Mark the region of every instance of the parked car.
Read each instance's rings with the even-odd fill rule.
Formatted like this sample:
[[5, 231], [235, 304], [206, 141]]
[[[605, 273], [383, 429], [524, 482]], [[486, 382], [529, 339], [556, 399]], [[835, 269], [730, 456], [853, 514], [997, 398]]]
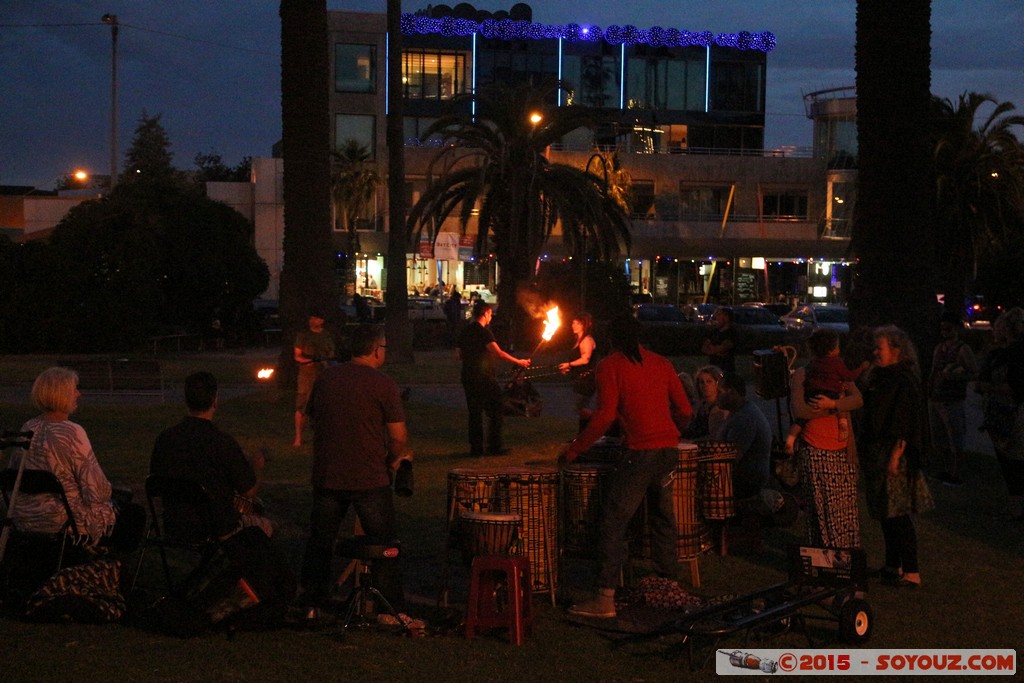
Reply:
[[776, 334], [785, 334], [786, 326], [780, 317], [760, 305], [741, 305], [732, 307], [732, 325], [739, 330], [746, 330], [752, 332]]
[[819, 328], [831, 329], [842, 334], [849, 333], [849, 313], [846, 307], [838, 305], [812, 304], [803, 304], [796, 307], [783, 318], [787, 327], [793, 331], [807, 332]]
[[437, 299], [427, 296], [410, 296], [407, 301], [408, 315], [410, 320], [419, 320], [446, 321], [446, 316], [443, 306]]
[[670, 304], [639, 304], [634, 307], [634, 315], [639, 322], [645, 326], [681, 326], [689, 322], [681, 310], [675, 306]]
[[[371, 312], [371, 321], [376, 323], [384, 321], [386, 308], [384, 302], [380, 299], [374, 296], [364, 295], [363, 298], [369, 307]], [[340, 310], [348, 322], [357, 322], [359, 317], [352, 302], [352, 298], [348, 297], [340, 306]]]
[[718, 308], [717, 304], [711, 303], [701, 303], [699, 304], [691, 304], [686, 306], [682, 309], [685, 316], [688, 321], [698, 323], [707, 323], [711, 322], [714, 312]]

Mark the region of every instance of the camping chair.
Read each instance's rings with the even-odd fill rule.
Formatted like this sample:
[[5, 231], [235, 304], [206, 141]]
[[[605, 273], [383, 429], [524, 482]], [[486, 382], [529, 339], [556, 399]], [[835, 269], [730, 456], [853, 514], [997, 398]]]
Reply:
[[[0, 489], [8, 514], [3, 522], [4, 526], [8, 526], [22, 538], [27, 541], [42, 541], [59, 546], [56, 571], [62, 570], [69, 536], [73, 541], [81, 536], [65, 491], [60, 481], [54, 473], [47, 470], [31, 469], [6, 469], [0, 473]], [[59, 530], [53, 534], [19, 531], [9, 517], [12, 510], [12, 499], [16, 502], [19, 495], [53, 495], [62, 503], [65, 514], [65, 521]]]
[[[145, 556], [150, 546], [155, 546], [159, 550], [168, 592], [172, 594], [179, 590], [192, 573], [205, 566], [222, 540], [216, 535], [212, 503], [208, 492], [202, 484], [196, 481], [152, 474], [147, 477], [145, 485], [149, 516], [149, 523], [142, 545], [132, 584], [133, 591]], [[167, 548], [184, 550], [199, 555], [199, 561], [191, 571], [176, 584], [173, 578], [167, 556]], [[180, 524], [180, 529], [169, 528], [163, 512], [171, 508], [187, 511], [194, 517], [188, 524]]]

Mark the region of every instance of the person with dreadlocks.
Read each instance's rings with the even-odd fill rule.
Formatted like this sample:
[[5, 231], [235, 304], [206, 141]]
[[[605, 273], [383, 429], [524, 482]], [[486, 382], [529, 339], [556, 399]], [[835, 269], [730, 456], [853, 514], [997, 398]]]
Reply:
[[593, 599], [571, 606], [568, 612], [578, 616], [608, 618], [616, 616], [614, 593], [621, 566], [626, 558], [626, 535], [628, 524], [646, 496], [653, 502], [650, 519], [653, 557], [659, 572], [673, 579], [678, 574], [677, 539], [671, 479], [678, 464], [678, 439], [691, 418], [692, 410], [678, 375], [669, 360], [639, 345], [639, 323], [631, 316], [621, 316], [610, 322], [609, 335], [613, 352], [598, 364], [596, 371], [598, 406], [586, 428], [567, 448], [561, 459], [571, 463], [596, 442], [617, 419], [623, 435], [623, 454], [607, 480], [607, 493], [603, 503], [600, 540], [598, 546], [599, 571], [597, 579], [598, 593]]

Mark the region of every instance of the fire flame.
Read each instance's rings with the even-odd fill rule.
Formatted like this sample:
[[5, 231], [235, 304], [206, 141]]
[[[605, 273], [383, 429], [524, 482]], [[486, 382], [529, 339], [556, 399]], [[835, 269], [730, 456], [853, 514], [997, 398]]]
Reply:
[[547, 318], [544, 322], [544, 330], [541, 338], [545, 341], [550, 341], [554, 334], [561, 324], [559, 314], [559, 310], [556, 305], [547, 311]]
[[260, 380], [269, 380], [273, 376], [274, 372], [274, 368], [260, 368], [257, 373], [257, 378]]

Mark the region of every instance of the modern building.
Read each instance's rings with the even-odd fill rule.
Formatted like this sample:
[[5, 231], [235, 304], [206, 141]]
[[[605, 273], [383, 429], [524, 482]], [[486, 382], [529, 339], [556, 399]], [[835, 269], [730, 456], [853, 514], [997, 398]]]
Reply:
[[[601, 111], [601, 124], [592, 130], [578, 130], [549, 151], [550, 160], [585, 168], [595, 153], [614, 154], [632, 179], [633, 247], [621, 262], [637, 291], [667, 302], [688, 303], [708, 297], [727, 302], [775, 299], [843, 300], [850, 279], [847, 266], [848, 230], [838, 230], [852, 204], [836, 203], [845, 178], [826, 153], [794, 148], [764, 150], [765, 96], [769, 81], [768, 59], [776, 39], [770, 32], [718, 34], [675, 28], [534, 23], [531, 9], [523, 3], [493, 14], [462, 3], [452, 8], [442, 5], [402, 17], [402, 34], [406, 179], [410, 202], [415, 202], [426, 187], [428, 165], [437, 153], [436, 141], [420, 139], [422, 133], [436, 118], [458, 106], [472, 114], [472, 98], [462, 97], [487, 84], [556, 81], [562, 84], [553, 107], [581, 103]], [[385, 123], [387, 112], [386, 52], [388, 43], [385, 14], [330, 12], [332, 146], [336, 150], [351, 139], [364, 147], [381, 178], [386, 177]], [[407, 284], [420, 290], [440, 280], [464, 289], [492, 289], [497, 275], [493, 262], [477, 260], [454, 218], [442, 226], [439, 240], [407, 255]], [[273, 282], [268, 297], [276, 296], [283, 215], [280, 205], [280, 162], [256, 159], [248, 209], [230, 200], [255, 222], [257, 247], [270, 266]], [[387, 243], [386, 189], [383, 185], [359, 224], [356, 291], [377, 295], [389, 282], [384, 266]], [[549, 244], [548, 259], [566, 258], [557, 233]], [[231, 189], [211, 189], [211, 197], [228, 200]], [[339, 228], [336, 244], [345, 250], [349, 239]]]

